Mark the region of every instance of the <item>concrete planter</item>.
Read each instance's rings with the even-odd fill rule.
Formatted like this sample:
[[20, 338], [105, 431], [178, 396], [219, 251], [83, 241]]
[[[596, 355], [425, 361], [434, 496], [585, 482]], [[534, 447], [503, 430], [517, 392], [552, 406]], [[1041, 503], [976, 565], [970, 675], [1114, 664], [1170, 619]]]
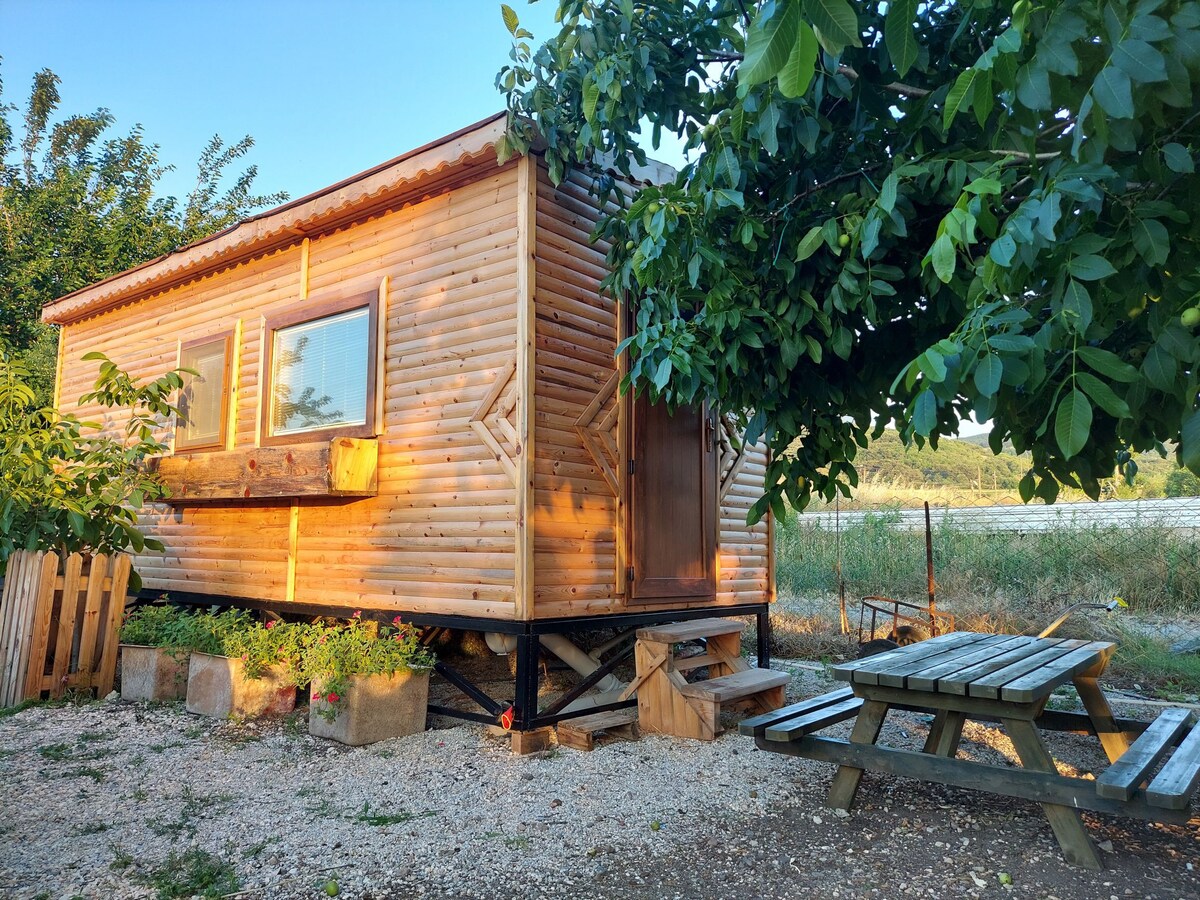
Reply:
[[223, 719], [232, 715], [247, 717], [286, 714], [294, 710], [296, 688], [270, 669], [259, 679], [245, 678], [243, 662], [239, 659], [193, 652], [190, 659], [185, 706], [189, 712]]
[[132, 701], [163, 701], [184, 699], [187, 689], [190, 651], [183, 650], [170, 650], [142, 645], [120, 644], [121, 672], [121, 699]]
[[[352, 746], [359, 746], [383, 740], [422, 732], [425, 728], [430, 674], [426, 672], [406, 672], [390, 675], [352, 676], [339, 703], [332, 705], [324, 699], [327, 693], [321, 681], [314, 681], [311, 692], [321, 698], [310, 701], [309, 730], [313, 736], [331, 739]], [[331, 723], [321, 713], [336, 709], [336, 716]]]

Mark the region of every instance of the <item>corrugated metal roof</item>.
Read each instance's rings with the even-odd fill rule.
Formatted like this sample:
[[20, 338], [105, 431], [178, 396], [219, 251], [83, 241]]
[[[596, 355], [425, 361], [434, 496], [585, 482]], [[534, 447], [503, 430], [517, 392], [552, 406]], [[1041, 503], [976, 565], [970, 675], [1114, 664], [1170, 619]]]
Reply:
[[249, 258], [288, 245], [331, 222], [344, 220], [347, 213], [375, 205], [378, 201], [402, 196], [413, 183], [433, 174], [490, 156], [505, 129], [505, 113], [499, 113], [321, 190], [263, 212], [191, 244], [52, 301], [43, 308], [42, 319], [47, 322], [65, 324], [134, 299], [235, 265]]

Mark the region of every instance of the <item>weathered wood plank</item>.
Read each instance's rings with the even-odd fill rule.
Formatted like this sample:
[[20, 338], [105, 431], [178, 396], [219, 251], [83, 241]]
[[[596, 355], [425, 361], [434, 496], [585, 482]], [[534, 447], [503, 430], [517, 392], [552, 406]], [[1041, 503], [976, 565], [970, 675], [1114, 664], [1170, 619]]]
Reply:
[[904, 686], [917, 690], [936, 691], [938, 682], [941, 678], [950, 676], [962, 669], [983, 661], [993, 656], [997, 653], [1016, 648], [1032, 642], [1036, 638], [1016, 636], [1001, 641], [987, 642], [982, 645], [977, 644], [967, 648], [970, 652], [955, 655], [950, 660], [938, 662], [914, 672], [906, 678]]
[[858, 716], [864, 701], [860, 698], [852, 697], [840, 702], [793, 717], [783, 722], [766, 727], [763, 733], [768, 740], [786, 742], [796, 740], [805, 735]]
[[904, 777], [1037, 802], [1050, 801], [1066, 806], [1152, 821], [1184, 825], [1190, 818], [1190, 812], [1156, 808], [1137, 798], [1125, 802], [1098, 796], [1090, 780], [1018, 768], [1003, 768], [962, 759], [951, 759], [910, 750], [851, 743], [844, 740], [811, 734], [791, 742], [768, 741], [765, 737], [756, 737], [756, 745], [764, 750]]
[[639, 640], [663, 643], [680, 643], [725, 634], [741, 633], [745, 627], [743, 623], [730, 618], [707, 618], [663, 626], [656, 626], [638, 629], [637, 636]]
[[1026, 702], [1045, 696], [1055, 688], [1067, 682], [1079, 673], [1107, 660], [1114, 645], [1100, 642], [1085, 642], [1080, 647], [1039, 669], [1005, 683], [1001, 695], [1004, 699], [1016, 702]]
[[1114, 799], [1127, 800], [1131, 798], [1155, 766], [1192, 722], [1194, 717], [1190, 710], [1172, 708], [1164, 710], [1118, 761], [1114, 762], [1097, 780], [1096, 789], [1100, 796]]
[[1044, 639], [1045, 643], [1038, 641], [1005, 651], [999, 652], [994, 656], [940, 679], [937, 687], [938, 693], [948, 693], [966, 696], [969, 688], [974, 681], [1022, 660], [1059, 643], [1060, 639]]
[[[858, 680], [853, 678], [853, 674], [861, 669], [875, 667], [904, 658], [914, 645], [907, 647], [900, 647], [878, 655], [840, 663], [832, 668], [832, 673], [835, 679], [845, 681]], [[965, 636], [975, 636], [964, 632], [954, 632], [934, 637], [920, 643], [924, 648], [944, 646], [947, 642], [960, 640]]]
[[1086, 641], [1074, 640], [1064, 640], [1052, 647], [1048, 647], [972, 681], [968, 688], [969, 695], [995, 699], [1000, 697], [1001, 688], [1020, 678], [1028, 678], [1033, 682], [1029, 690], [1015, 690], [1011, 700], [1027, 702], [1048, 695], [1053, 688], [1050, 684], [1058, 673], [1065, 673], [1063, 680], [1068, 680], [1073, 672], [1072, 665], [1079, 657], [1072, 657], [1062, 666], [1062, 660], [1071, 655], [1072, 651], [1086, 650], [1083, 655], [1090, 665], [1095, 658]]
[[790, 676], [783, 672], [776, 672], [766, 669], [754, 668], [735, 672], [710, 679], [688, 684], [680, 690], [683, 696], [694, 699], [725, 703], [745, 698], [773, 688], [785, 686], [790, 680]]
[[[875, 700], [867, 700], [860, 708], [850, 739], [851, 744], [873, 746], [877, 740], [888, 710], [888, 704]], [[836, 809], [849, 810], [853, 803], [863, 774], [863, 768], [852, 765], [841, 765], [833, 780], [827, 799], [827, 806]]]
[[865, 667], [860, 669], [854, 680], [862, 683], [900, 687], [904, 686], [907, 675], [928, 665], [953, 660], [967, 648], [996, 643], [995, 635], [964, 635], [959, 639], [928, 647], [929, 641], [924, 641], [904, 648], [907, 652], [899, 659], [877, 667]]
[[215, 453], [182, 454], [150, 460], [149, 468], [158, 473], [171, 492], [168, 503], [181, 504], [202, 501], [313, 496], [371, 496], [377, 493], [378, 442], [374, 439], [335, 438], [324, 442], [286, 446], [249, 448]]
[[749, 736], [761, 736], [768, 727], [780, 725], [790, 719], [834, 705], [853, 698], [853, 691], [849, 688], [841, 688], [781, 708], [768, 713], [746, 719], [739, 723], [738, 729], [741, 734]]
[[1146, 792], [1146, 799], [1152, 806], [1175, 810], [1183, 810], [1188, 807], [1191, 796], [1200, 786], [1200, 728], [1194, 726], [1188, 735], [1175, 751], [1151, 783]]

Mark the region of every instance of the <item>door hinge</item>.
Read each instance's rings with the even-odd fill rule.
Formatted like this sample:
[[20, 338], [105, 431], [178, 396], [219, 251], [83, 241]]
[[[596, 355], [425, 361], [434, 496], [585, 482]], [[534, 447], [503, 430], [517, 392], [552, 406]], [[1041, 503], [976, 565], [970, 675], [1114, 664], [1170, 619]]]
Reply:
[[631, 475], [635, 474], [636, 468], [636, 460], [631, 458], [628, 463], [628, 473]]
[[635, 569], [632, 565], [627, 568], [627, 579], [631, 582], [635, 580]]

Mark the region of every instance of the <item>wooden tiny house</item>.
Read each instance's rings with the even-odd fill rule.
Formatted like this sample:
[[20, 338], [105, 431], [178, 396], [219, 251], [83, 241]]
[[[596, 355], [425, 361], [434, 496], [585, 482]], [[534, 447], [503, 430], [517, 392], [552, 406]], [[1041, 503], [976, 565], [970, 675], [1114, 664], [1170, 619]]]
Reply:
[[144, 510], [143, 523], [168, 549], [135, 560], [148, 591], [180, 597], [227, 598], [278, 608], [399, 612], [413, 619], [527, 635], [567, 620], [654, 614], [660, 619], [764, 611], [773, 594], [769, 520], [748, 528], [745, 512], [761, 492], [766, 453], [740, 444], [728, 425], [701, 411], [667, 412], [618, 394], [618, 306], [599, 291], [607, 248], [588, 239], [599, 212], [582, 173], [555, 188], [533, 155], [498, 165], [494, 148], [505, 127], [499, 115], [331, 187], [264, 213], [181, 250], [57, 300], [45, 308], [44, 320], [61, 325], [58, 394], [62, 407], [93, 419], [100, 411], [74, 405], [96, 376], [83, 354], [98, 350], [143, 379], [182, 364], [198, 372], [185, 388], [188, 421], [167, 424], [175, 450], [156, 464], [174, 493], [170, 503]]

